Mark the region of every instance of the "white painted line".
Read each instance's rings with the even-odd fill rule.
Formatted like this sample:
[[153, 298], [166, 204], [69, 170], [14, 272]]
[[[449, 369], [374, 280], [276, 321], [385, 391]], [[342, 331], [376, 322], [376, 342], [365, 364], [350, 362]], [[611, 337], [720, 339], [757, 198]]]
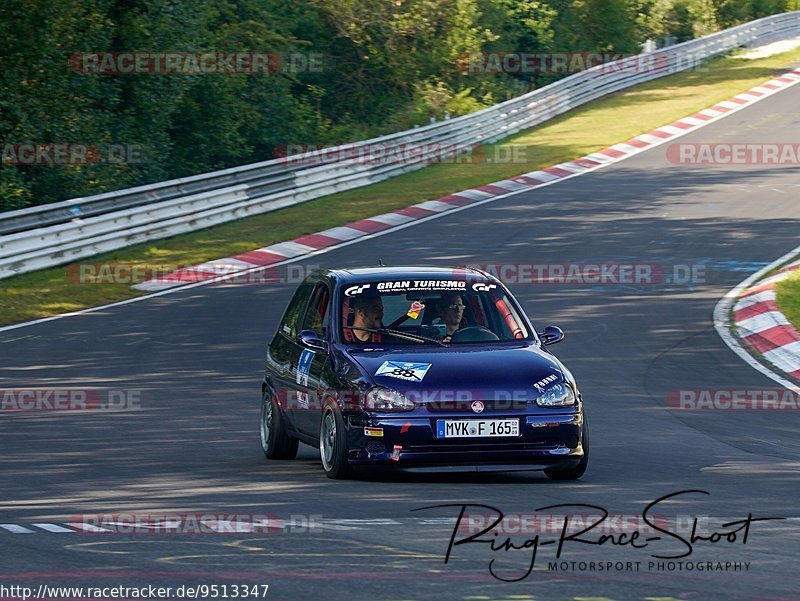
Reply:
[[21, 534], [33, 533], [36, 531], [14, 524], [0, 524], [0, 528], [2, 528], [12, 533]]
[[77, 523], [67, 523], [67, 525], [77, 529], [82, 530], [86, 532], [112, 532], [112, 530], [92, 525], [93, 524]]
[[[266, 266], [255, 267], [244, 272], [210, 278], [205, 281], [192, 283], [121, 301], [0, 327], [0, 332], [9, 331], [75, 316], [94, 313], [200, 287], [209, 285], [239, 277], [243, 274], [275, 267], [307, 259], [357, 243], [363, 242], [435, 219], [468, 210], [518, 194], [525, 191], [542, 188], [598, 170], [671, 141], [678, 137], [696, 131], [697, 127], [692, 130], [683, 130], [677, 135], [613, 160], [594, 158], [598, 153], [585, 157], [598, 161], [598, 166], [580, 173], [558, 178], [540, 171], [524, 174], [539, 179], [552, 179], [541, 184], [529, 186], [518, 191], [492, 197], [447, 211], [415, 220], [408, 218], [409, 223], [401, 223], [396, 227], [373, 233], [357, 239], [310, 252], [306, 255], [294, 257]], [[737, 294], [745, 288], [736, 287], [718, 303], [714, 313], [715, 327], [728, 346], [749, 364], [769, 377], [796, 392], [800, 392], [800, 388], [771, 371], [751, 357], [732, 337], [727, 328], [730, 305], [735, 297], [728, 298], [729, 295]], [[710, 125], [770, 96], [766, 95], [759, 98], [749, 105], [737, 105], [730, 111], [708, 121], [703, 125]], [[752, 278], [768, 272], [770, 268], [786, 262], [800, 253], [800, 246], [774, 263], [756, 274]], [[800, 74], [789, 73], [781, 77], [790, 77], [794, 80], [792, 84], [787, 84], [786, 89], [800, 83]], [[385, 216], [370, 217], [369, 220], [380, 221], [387, 217]], [[468, 197], [465, 190], [451, 195]], [[748, 279], [740, 285], [754, 281], [756, 279]], [[719, 316], [716, 311], [724, 311]]]
[[723, 114], [723, 112], [710, 108], [706, 109], [704, 109], [698, 113], [700, 113], [713, 118], [719, 116]]
[[344, 518], [340, 519], [334, 518], [324, 519], [323, 523], [344, 524], [375, 525], [400, 525], [400, 522], [390, 518], [378, 518], [352, 519]]
[[706, 121], [691, 116], [680, 119], [680, 122], [694, 126], [698, 126], [706, 123]]
[[744, 106], [746, 106], [739, 103], [732, 102], [728, 100], [727, 100], [717, 103], [718, 106], [722, 106], [726, 108], [733, 109], [739, 109]]
[[341, 531], [354, 530], [360, 530], [363, 528], [361, 526], [351, 525], [347, 525], [331, 523], [328, 521], [315, 523], [314, 526], [317, 528], [333, 530]]
[[747, 101], [747, 102], [751, 102], [756, 99], [761, 97], [745, 92], [739, 94], [733, 97], [735, 98]]
[[444, 526], [452, 526], [456, 521], [455, 517], [443, 517], [439, 518], [424, 518], [419, 521], [419, 525]]
[[67, 528], [55, 524], [45, 523], [34, 523], [32, 525], [42, 529], [50, 532], [61, 533], [75, 533], [76, 531], [72, 529]]

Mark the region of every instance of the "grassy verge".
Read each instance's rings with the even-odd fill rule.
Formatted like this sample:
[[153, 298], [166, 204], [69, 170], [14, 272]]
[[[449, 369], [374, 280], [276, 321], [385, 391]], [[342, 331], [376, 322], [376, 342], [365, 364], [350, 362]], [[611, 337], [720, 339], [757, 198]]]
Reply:
[[796, 329], [800, 330], [800, 270], [776, 285], [777, 303], [780, 310], [795, 327]]
[[[717, 103], [773, 77], [788, 65], [800, 61], [800, 49], [750, 62], [724, 56], [709, 62], [705, 69], [673, 75], [643, 84], [595, 102], [485, 149], [488, 156], [503, 156], [502, 146], [525, 146], [524, 161], [501, 163], [479, 162], [437, 165], [364, 188], [337, 194], [278, 211], [229, 223], [192, 233], [130, 247], [80, 261], [188, 265], [236, 254], [465, 189], [515, 176], [584, 155], [628, 139]], [[67, 265], [0, 280], [0, 324], [6, 324], [112, 302], [141, 295], [127, 284], [81, 284], [68, 281]]]

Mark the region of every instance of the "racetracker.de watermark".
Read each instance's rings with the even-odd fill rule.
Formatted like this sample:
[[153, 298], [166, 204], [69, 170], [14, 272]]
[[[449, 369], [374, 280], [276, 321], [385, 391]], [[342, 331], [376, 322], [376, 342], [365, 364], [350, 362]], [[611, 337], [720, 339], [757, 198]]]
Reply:
[[85, 410], [134, 410], [142, 408], [142, 390], [111, 390], [59, 388], [31, 388], [29, 389], [0, 389], [0, 412], [51, 412]]
[[[225, 575], [226, 582], [222, 584], [201, 584], [170, 586], [116, 584], [109, 586], [65, 586], [45, 584], [34, 586], [12, 585], [0, 584], [0, 600], [54, 599], [80, 601], [118, 599], [205, 599], [209, 598], [220, 599], [261, 599], [266, 598], [269, 585], [265, 584], [235, 583], [228, 583]], [[121, 578], [117, 572], [107, 575], [95, 573], [90, 576], [94, 579], [106, 577]], [[43, 574], [33, 573], [35, 577], [41, 578]], [[65, 574], [60, 573], [55, 575], [62, 579]], [[80, 577], [76, 574], [66, 574], [70, 576]], [[23, 578], [28, 574], [16, 576]]]
[[391, 164], [410, 165], [423, 163], [440, 164], [527, 164], [534, 148], [526, 145], [515, 145], [511, 144], [486, 146], [473, 144], [456, 144], [440, 142], [422, 143], [405, 143], [397, 144], [372, 142], [354, 146], [328, 146], [296, 143], [279, 145], [273, 149], [273, 157], [278, 158], [285, 158], [288, 164], [308, 167], [327, 164], [364, 165], [370, 166]]
[[88, 534], [135, 534], [158, 535], [203, 534], [272, 534], [280, 532], [294, 533], [320, 531], [325, 528], [322, 515], [294, 514], [282, 517], [271, 513], [244, 514], [227, 512], [217, 513], [208, 512], [176, 514], [160, 513], [128, 513], [84, 514], [72, 516], [69, 521], [69, 525], [80, 532]]
[[78, 263], [68, 266], [66, 270], [67, 282], [75, 284], [104, 285], [133, 285], [152, 280], [161, 280], [191, 283], [206, 281], [212, 278], [222, 278], [217, 283], [221, 285], [252, 285], [299, 284], [313, 271], [320, 269], [320, 265], [308, 264], [299, 265], [293, 264], [247, 270], [250, 266], [240, 261], [220, 260], [201, 265], [155, 264], [136, 262], [96, 263]]
[[462, 72], [472, 74], [553, 74], [562, 75], [575, 73], [595, 67], [598, 73], [660, 73], [669, 70], [669, 58], [661, 53], [638, 54], [607, 52], [552, 52], [548, 53], [530, 52], [475, 52], [462, 55], [455, 63]]
[[491, 526], [491, 532], [503, 535], [526, 535], [535, 534], [559, 535], [563, 533], [572, 534], [590, 528], [594, 532], [606, 535], [613, 535], [637, 531], [645, 535], [657, 533], [656, 527], [665, 528], [673, 521], [682, 531], [690, 531], [694, 521], [687, 516], [669, 519], [664, 516], [648, 515], [646, 520], [641, 514], [562, 513], [558, 514], [524, 513], [504, 514], [499, 522], [496, 514], [488, 513], [468, 512], [463, 515], [458, 523], [457, 531], [461, 534], [475, 534], [484, 531]]
[[241, 52], [75, 52], [70, 59], [70, 67], [75, 71], [82, 74], [105, 75], [140, 74], [173, 75], [243, 74], [258, 75], [285, 73], [321, 73], [324, 69], [323, 55], [319, 53], [284, 53], [243, 51]]
[[[532, 402], [550, 385], [558, 380], [554, 377], [545, 383], [534, 383], [528, 388], [512, 389], [494, 388], [458, 389], [452, 388], [426, 388], [422, 387], [396, 394], [398, 399], [402, 398], [419, 405], [427, 406], [430, 411], [463, 411], [474, 417], [473, 402], [481, 402], [481, 411], [487, 407], [493, 410], [517, 410], [521, 404]], [[303, 391], [280, 388], [276, 394], [278, 402], [287, 411], [303, 411], [312, 410], [321, 411], [332, 400], [326, 391]], [[348, 410], [364, 409], [366, 401], [364, 392], [357, 390], [340, 390], [335, 397], [339, 405]], [[540, 427], [556, 427], [562, 423], [543, 421]], [[297, 374], [298, 385], [302, 383], [302, 376]]]
[[786, 165], [795, 166], [800, 165], [800, 144], [792, 143], [678, 143], [667, 146], [666, 155], [670, 163], [681, 165]]
[[152, 153], [148, 146], [140, 144], [94, 144], [59, 142], [23, 142], [21, 143], [3, 143], [0, 149], [0, 158], [2, 164], [22, 166], [33, 165], [80, 165], [103, 164], [140, 164], [149, 162], [148, 158]]
[[705, 283], [706, 277], [705, 264], [671, 264], [640, 262], [607, 262], [528, 263], [467, 264], [466, 267], [483, 270], [508, 285], [526, 284], [575, 285], [646, 285], [669, 284], [692, 284]]
[[693, 388], [672, 390], [667, 395], [667, 408], [682, 410], [709, 410], [732, 411], [738, 410], [797, 411], [800, 407], [800, 396], [797, 392], [784, 388]]

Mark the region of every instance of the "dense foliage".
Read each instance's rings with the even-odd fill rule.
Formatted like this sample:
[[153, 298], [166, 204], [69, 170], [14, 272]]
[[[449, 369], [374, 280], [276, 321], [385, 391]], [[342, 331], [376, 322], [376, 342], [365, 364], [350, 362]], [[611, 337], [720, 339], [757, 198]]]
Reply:
[[[5, 150], [0, 168], [0, 211], [133, 186], [271, 158], [287, 144], [329, 144], [405, 128], [436, 118], [467, 113], [552, 81], [558, 74], [524, 73], [475, 73], [463, 65], [470, 53], [527, 53], [592, 51], [637, 52], [644, 40], [671, 36], [679, 41], [790, 8], [783, 0], [295, 0], [4, 0], [0, 7], [0, 142]], [[281, 68], [258, 74], [91, 74], [76, 70], [70, 60], [77, 52], [267, 52], [284, 58]], [[6, 151], [27, 143], [66, 143], [132, 149], [125, 160], [67, 164], [20, 164]]]

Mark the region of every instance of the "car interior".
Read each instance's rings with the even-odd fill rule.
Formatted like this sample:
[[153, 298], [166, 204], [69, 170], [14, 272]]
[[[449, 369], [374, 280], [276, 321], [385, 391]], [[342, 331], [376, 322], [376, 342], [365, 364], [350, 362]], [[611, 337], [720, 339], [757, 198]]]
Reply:
[[[467, 343], [519, 339], [524, 337], [524, 331], [503, 299], [464, 292], [460, 294], [465, 306], [460, 327], [451, 337], [450, 343]], [[385, 327], [403, 332], [440, 340], [445, 337], [446, 327], [436, 305], [441, 301], [442, 293], [426, 291], [382, 295]], [[345, 328], [353, 325], [354, 313], [349, 297], [344, 297], [342, 305], [342, 322]], [[397, 344], [406, 342], [398, 339]]]

